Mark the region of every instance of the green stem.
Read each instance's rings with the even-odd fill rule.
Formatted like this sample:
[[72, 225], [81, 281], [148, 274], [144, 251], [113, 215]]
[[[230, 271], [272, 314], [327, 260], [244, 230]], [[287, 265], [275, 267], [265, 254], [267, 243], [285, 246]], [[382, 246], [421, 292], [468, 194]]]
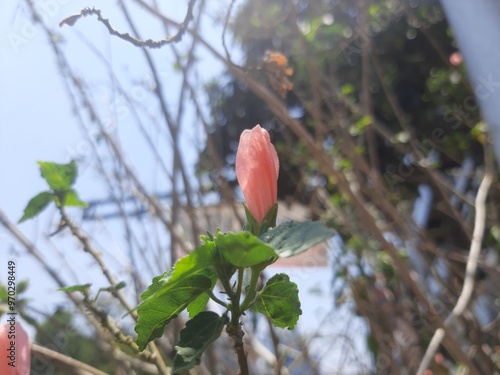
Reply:
[[224, 278], [221, 277], [219, 278], [225, 291], [229, 298], [232, 305], [234, 302], [234, 294], [230, 284], [230, 281]]
[[210, 297], [213, 301], [226, 308], [227, 309], [229, 309], [229, 305], [221, 300], [217, 297], [214, 295], [213, 291], [209, 291], [208, 293]]
[[241, 296], [241, 292], [243, 283], [244, 269], [240, 268], [238, 270], [238, 274], [237, 289], [236, 294], [238, 298], [238, 302]]
[[256, 267], [251, 269], [251, 277], [248, 290], [244, 300], [243, 301], [240, 308], [240, 311], [243, 312], [248, 309], [251, 303], [255, 300], [257, 283], [262, 270], [261, 269]]

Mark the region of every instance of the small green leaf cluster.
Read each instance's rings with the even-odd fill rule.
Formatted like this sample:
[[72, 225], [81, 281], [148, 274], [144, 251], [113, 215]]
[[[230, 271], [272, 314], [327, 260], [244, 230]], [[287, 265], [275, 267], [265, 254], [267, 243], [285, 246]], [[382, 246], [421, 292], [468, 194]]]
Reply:
[[[270, 278], [261, 290], [256, 289], [261, 272], [280, 257], [288, 257], [304, 251], [312, 246], [333, 236], [334, 232], [324, 227], [318, 222], [295, 223], [291, 222], [269, 229], [267, 224], [262, 225], [250, 220], [245, 229], [251, 229], [236, 233], [223, 233], [218, 229], [215, 236], [210, 233], [202, 237], [203, 243], [177, 262], [173, 268], [154, 278], [151, 285], [141, 296], [142, 302], [137, 308], [139, 318], [135, 327], [139, 349], [144, 350], [149, 342], [162, 336], [166, 325], [186, 309], [190, 318], [180, 333], [180, 340], [176, 348], [177, 352], [172, 364], [174, 373], [186, 371], [198, 364], [205, 349], [220, 336], [225, 326], [229, 334], [239, 331], [241, 316], [248, 310], [263, 314], [277, 327], [293, 329], [302, 313], [296, 284], [291, 282], [287, 274], [278, 274]], [[227, 309], [222, 315], [205, 310], [210, 299]], [[223, 301], [216, 296], [213, 291], [218, 281], [227, 300]], [[244, 271], [251, 274], [249, 281], [243, 277]]]
[[18, 223], [23, 222], [34, 217], [44, 210], [50, 202], [54, 202], [57, 207], [66, 207], [70, 206], [79, 207], [87, 207], [87, 203], [81, 201], [77, 193], [72, 187], [76, 180], [78, 170], [76, 162], [74, 160], [67, 164], [60, 164], [49, 162], [38, 162], [40, 167], [41, 175], [49, 185], [50, 190], [41, 192], [31, 199], [28, 203], [21, 218]]

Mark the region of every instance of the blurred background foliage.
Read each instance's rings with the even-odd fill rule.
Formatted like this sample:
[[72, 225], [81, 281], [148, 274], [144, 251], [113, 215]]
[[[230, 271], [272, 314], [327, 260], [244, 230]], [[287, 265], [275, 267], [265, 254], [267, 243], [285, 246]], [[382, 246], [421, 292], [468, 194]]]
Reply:
[[[416, 279], [431, 299], [440, 298], [445, 301], [442, 313], [452, 309], [463, 284], [465, 263], [471, 239], [474, 196], [486, 163], [491, 163], [488, 139], [461, 57], [438, 1], [351, 1], [265, 1], [245, 1], [235, 15], [231, 27], [235, 42], [244, 52], [244, 72], [282, 98], [289, 115], [299, 121], [335, 166], [360, 193], [384, 234], [396, 235], [400, 258], [420, 273]], [[341, 235], [345, 254], [356, 254], [350, 261], [357, 267], [355, 272], [337, 271], [336, 277], [345, 279], [348, 286], [338, 293], [354, 298], [357, 314], [366, 318], [370, 325], [369, 346], [375, 358], [387, 358], [387, 367], [377, 373], [414, 373], [435, 328], [410, 290], [406, 288], [391, 258], [359, 216], [350, 199], [297, 136], [267, 103], [228, 70], [226, 77], [206, 85], [212, 116], [208, 137], [216, 146], [213, 150], [224, 163], [221, 169], [212, 163], [208, 147], [199, 154], [198, 173], [207, 178], [209, 189], [220, 189], [220, 184], [237, 185], [233, 171], [238, 135], [251, 124], [260, 123], [270, 131], [280, 158], [279, 199], [307, 204], [313, 216], [325, 218]], [[483, 373], [498, 371], [499, 359], [498, 315], [500, 294], [493, 285], [499, 281], [497, 226], [498, 191], [496, 186], [491, 192], [484, 258], [477, 276], [479, 286], [475, 298], [482, 300], [481, 304], [471, 303], [471, 314], [462, 318], [459, 343], [472, 345], [477, 351], [474, 360]], [[457, 367], [442, 365], [437, 373], [458, 373]], [[425, 212], [425, 220], [411, 220], [412, 212]], [[432, 199], [417, 201], [423, 186]], [[409, 256], [407, 247], [411, 241], [418, 255]], [[378, 191], [382, 191], [387, 207], [381, 208]], [[294, 88], [284, 90], [289, 79]], [[403, 344], [397, 338], [402, 335], [408, 338]], [[402, 344], [403, 352], [392, 350]], [[394, 224], [398, 217], [403, 226]]]

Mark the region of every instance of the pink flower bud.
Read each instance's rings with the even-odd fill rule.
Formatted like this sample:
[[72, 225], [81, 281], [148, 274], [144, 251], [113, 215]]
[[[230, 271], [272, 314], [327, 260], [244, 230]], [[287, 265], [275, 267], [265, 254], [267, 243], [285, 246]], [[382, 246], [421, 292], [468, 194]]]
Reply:
[[236, 172], [237, 178], [246, 201], [247, 207], [257, 221], [261, 223], [266, 214], [269, 210], [277, 201], [277, 181], [279, 170], [279, 162], [275, 147], [271, 144], [269, 133], [258, 125], [251, 130], [244, 130], [240, 137], [240, 141], [236, 155]]
[[20, 323], [11, 318], [5, 323], [0, 325], [0, 374], [5, 375], [30, 375], [31, 355], [31, 351], [29, 337], [22, 327]]

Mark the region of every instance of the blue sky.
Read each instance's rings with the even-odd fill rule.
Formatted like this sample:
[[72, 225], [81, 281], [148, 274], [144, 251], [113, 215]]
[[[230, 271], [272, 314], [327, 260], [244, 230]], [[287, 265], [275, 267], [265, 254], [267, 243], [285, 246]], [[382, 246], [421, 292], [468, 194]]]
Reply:
[[[0, 131], [0, 173], [2, 177], [0, 206], [13, 222], [19, 219], [29, 199], [47, 187], [41, 178], [37, 164], [38, 160], [65, 163], [74, 158], [80, 159], [80, 174], [76, 187], [83, 200], [106, 198], [108, 193], [92, 167], [92, 155], [86, 136], [82, 133], [53, 53], [42, 29], [31, 20], [23, 2], [5, 1], [0, 4], [0, 99], [0, 112], [2, 120]], [[119, 79], [123, 79], [133, 100], [154, 112], [154, 104], [147, 103], [151, 97], [145, 88], [144, 82], [150, 79], [142, 54], [139, 49], [109, 35], [106, 29], [92, 17], [84, 18], [74, 27], [58, 28], [59, 21], [90, 5], [87, 1], [54, 1], [35, 2], [49, 25], [63, 41], [62, 45], [76, 74], [87, 81], [94, 97], [100, 105], [97, 109], [106, 117], [115, 118], [115, 134], [126, 154], [127, 158], [150, 191], [164, 192], [169, 189], [168, 182], [157, 177], [158, 163], [144, 151], [145, 145], [135, 128], [129, 111], [123, 116], [116, 115], [120, 107], [120, 95], [110, 82], [108, 75], [99, 61], [83, 41], [90, 43], [104, 56]], [[67, 248], [74, 250], [74, 241], [66, 235], [48, 238], [47, 234], [53, 231], [58, 219], [54, 209], [48, 209], [39, 217], [21, 224], [19, 228], [36, 244], [54, 267], [64, 269], [65, 260], [85, 265], [78, 273], [78, 282], [100, 277], [89, 270], [90, 260], [84, 252], [65, 252]], [[54, 290], [54, 284], [39, 267], [2, 228], [0, 232], [1, 250], [17, 261], [18, 279], [30, 277], [32, 282], [28, 293], [36, 302], [38, 310], [53, 310], [54, 304], [61, 301], [61, 293]], [[172, 90], [172, 100], [167, 99], [172, 106], [177, 106], [175, 99], [181, 79], [173, 68], [175, 63], [168, 48], [152, 52], [165, 85]], [[111, 261], [120, 266], [127, 262], [121, 249], [122, 245], [109, 233], [98, 231], [97, 226], [90, 226], [98, 233], [102, 245], [113, 248]], [[185, 154], [187, 164], [192, 165], [196, 157], [193, 126], [182, 130], [181, 147], [192, 151]], [[205, 60], [202, 80], [207, 80], [221, 72], [222, 66], [200, 50], [200, 58]], [[102, 2], [99, 7], [118, 30], [127, 28], [111, 2]], [[148, 22], [141, 22], [141, 32], [152, 38], [162, 38], [161, 26], [148, 18]], [[167, 1], [168, 14], [179, 21], [183, 18], [185, 9]], [[168, 143], [158, 140], [158, 144], [167, 165], [171, 165], [172, 156]], [[186, 124], [195, 122], [188, 108]], [[134, 9], [134, 15], [140, 21], [145, 14]], [[4, 270], [0, 268], [0, 279], [4, 279]], [[79, 211], [72, 211], [77, 219], [80, 215]], [[209, 29], [207, 33], [216, 33], [215, 29]]]
[[[0, 49], [2, 57], [0, 61], [0, 110], [2, 121], [0, 132], [0, 173], [2, 177], [0, 200], [0, 206], [12, 221], [18, 220], [28, 199], [46, 188], [40, 177], [36, 160], [66, 161], [66, 146], [77, 142], [80, 137], [74, 126], [70, 125], [72, 117], [51, 52], [41, 30], [33, 24], [23, 11], [22, 2], [12, 1], [3, 1], [0, 6]], [[39, 267], [1, 228], [1, 252], [9, 254], [9, 258], [15, 260], [18, 280], [27, 278], [31, 278], [31, 285], [28, 293], [41, 311], [45, 311], [57, 298], [53, 284]], [[47, 215], [43, 215], [41, 219], [35, 219], [19, 227], [35, 244], [44, 246], [40, 233], [47, 232]], [[64, 13], [62, 7], [51, 19], [51, 23], [55, 24], [58, 16]], [[4, 281], [6, 266], [1, 264], [0, 277]], [[6, 256], [1, 256], [2, 262], [6, 262]], [[47, 257], [56, 257], [53, 253]]]

